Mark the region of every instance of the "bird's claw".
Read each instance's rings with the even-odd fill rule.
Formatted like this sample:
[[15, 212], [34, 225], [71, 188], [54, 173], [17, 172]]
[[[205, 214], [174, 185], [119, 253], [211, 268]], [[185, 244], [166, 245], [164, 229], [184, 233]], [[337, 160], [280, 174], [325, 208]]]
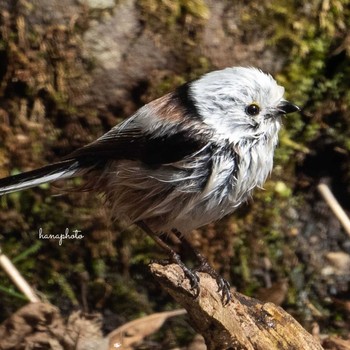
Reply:
[[216, 280], [218, 287], [218, 291], [221, 295], [221, 299], [224, 306], [226, 306], [232, 299], [232, 295], [230, 289], [230, 284], [223, 277], [219, 275], [217, 271], [212, 268], [206, 260], [203, 260], [201, 264], [198, 268], [195, 269], [195, 272], [203, 272], [208, 274], [213, 278]]
[[171, 256], [169, 260], [162, 260], [161, 263], [165, 265], [166, 264], [173, 263], [177, 264], [181, 268], [184, 273], [185, 277], [189, 280], [191, 288], [191, 291], [194, 291], [194, 296], [196, 299], [199, 295], [200, 291], [199, 281], [199, 277], [195, 271], [193, 271], [186, 266], [182, 261], [179, 255], [175, 253]]

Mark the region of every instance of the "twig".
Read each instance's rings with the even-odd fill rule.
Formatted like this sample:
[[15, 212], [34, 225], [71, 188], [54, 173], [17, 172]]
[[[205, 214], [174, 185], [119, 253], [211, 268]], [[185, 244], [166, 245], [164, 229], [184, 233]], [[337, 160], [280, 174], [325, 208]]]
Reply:
[[39, 298], [34, 291], [20, 273], [10, 260], [4, 253], [3, 255], [1, 248], [0, 249], [0, 265], [8, 275], [21, 292], [27, 297], [30, 302], [40, 302]]
[[335, 215], [338, 219], [349, 236], [350, 236], [350, 220], [349, 218], [337, 200], [334, 196], [330, 189], [326, 184], [322, 183], [318, 184], [318, 189], [320, 193]]

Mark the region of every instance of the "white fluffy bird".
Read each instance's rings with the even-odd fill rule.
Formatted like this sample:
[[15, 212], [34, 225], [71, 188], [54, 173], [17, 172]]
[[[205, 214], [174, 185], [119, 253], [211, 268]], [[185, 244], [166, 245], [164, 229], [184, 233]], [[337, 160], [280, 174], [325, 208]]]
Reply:
[[[83, 175], [86, 181], [82, 189], [90, 189], [104, 193], [114, 219], [122, 219], [139, 225], [170, 253], [172, 260], [180, 262], [177, 256], [161, 239], [158, 234], [174, 230], [185, 234], [196, 228], [217, 220], [234, 211], [251, 193], [254, 188], [262, 186], [272, 169], [274, 150], [277, 144], [282, 115], [300, 110], [297, 106], [284, 99], [284, 88], [278, 85], [272, 77], [255, 68], [232, 67], [206, 74], [194, 81], [184, 84], [172, 92], [145, 105], [129, 118], [90, 144], [77, 150], [55, 164], [0, 180], [0, 195], [29, 188], [44, 183]], [[195, 288], [197, 278], [182, 265]], [[220, 287], [229, 299], [226, 282], [218, 279]]]

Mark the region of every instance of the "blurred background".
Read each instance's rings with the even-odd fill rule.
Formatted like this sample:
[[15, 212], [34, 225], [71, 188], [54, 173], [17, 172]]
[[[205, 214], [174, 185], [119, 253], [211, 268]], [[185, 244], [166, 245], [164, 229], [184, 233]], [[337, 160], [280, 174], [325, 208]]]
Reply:
[[[274, 170], [264, 189], [254, 191], [254, 198], [229, 217], [192, 233], [191, 240], [236, 290], [250, 296], [275, 302], [296, 318], [305, 328], [314, 333], [348, 335], [350, 331], [350, 233], [346, 232], [317, 189], [319, 183], [326, 183], [345, 210], [350, 213], [350, 9], [349, 0], [251, 0], [247, 1], [213, 0], [2, 0], [0, 7], [0, 177], [35, 168], [54, 161], [93, 140], [130, 115], [144, 104], [170, 91], [181, 84], [211, 70], [237, 65], [258, 67], [272, 74], [286, 89], [286, 97], [302, 107], [302, 112], [286, 117], [276, 153]], [[151, 277], [146, 264], [152, 259], [164, 258], [163, 254], [139, 229], [110, 223], [99, 196], [88, 193], [62, 194], [52, 184], [0, 197], [0, 246], [34, 288], [66, 315], [77, 309], [102, 314], [104, 332], [108, 332], [130, 320], [149, 314], [178, 307]], [[168, 349], [188, 345], [194, 334], [182, 319], [168, 323], [162, 334], [154, 335], [143, 348]], [[0, 271], [0, 323], [27, 302], [4, 273]], [[38, 240], [39, 228], [46, 234], [59, 234], [77, 229], [85, 236], [82, 240], [64, 240], [61, 246], [54, 240]]]

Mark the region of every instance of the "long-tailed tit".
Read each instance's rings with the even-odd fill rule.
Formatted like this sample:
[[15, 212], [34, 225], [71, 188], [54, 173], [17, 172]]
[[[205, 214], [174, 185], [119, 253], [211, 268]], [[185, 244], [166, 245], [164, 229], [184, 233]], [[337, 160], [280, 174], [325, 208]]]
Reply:
[[[256, 186], [262, 186], [272, 169], [274, 152], [278, 139], [278, 133], [281, 126], [281, 116], [300, 110], [297, 106], [284, 99], [284, 88], [278, 85], [272, 77], [255, 68], [234, 67], [212, 72], [179, 87], [174, 91], [147, 104], [130, 117], [93, 142], [75, 151], [56, 163], [34, 170], [0, 180], [0, 195], [25, 189], [52, 181], [80, 176], [86, 180], [82, 189], [90, 189], [104, 193], [113, 218], [137, 224], [169, 252], [173, 261], [181, 262], [177, 255], [163, 242], [158, 234], [174, 230], [185, 234], [196, 228], [217, 220], [234, 211], [251, 193]], [[210, 269], [210, 274], [215, 275], [224, 296], [229, 299], [228, 284]], [[191, 280], [192, 286], [198, 289], [198, 278], [182, 264], [185, 273]]]

